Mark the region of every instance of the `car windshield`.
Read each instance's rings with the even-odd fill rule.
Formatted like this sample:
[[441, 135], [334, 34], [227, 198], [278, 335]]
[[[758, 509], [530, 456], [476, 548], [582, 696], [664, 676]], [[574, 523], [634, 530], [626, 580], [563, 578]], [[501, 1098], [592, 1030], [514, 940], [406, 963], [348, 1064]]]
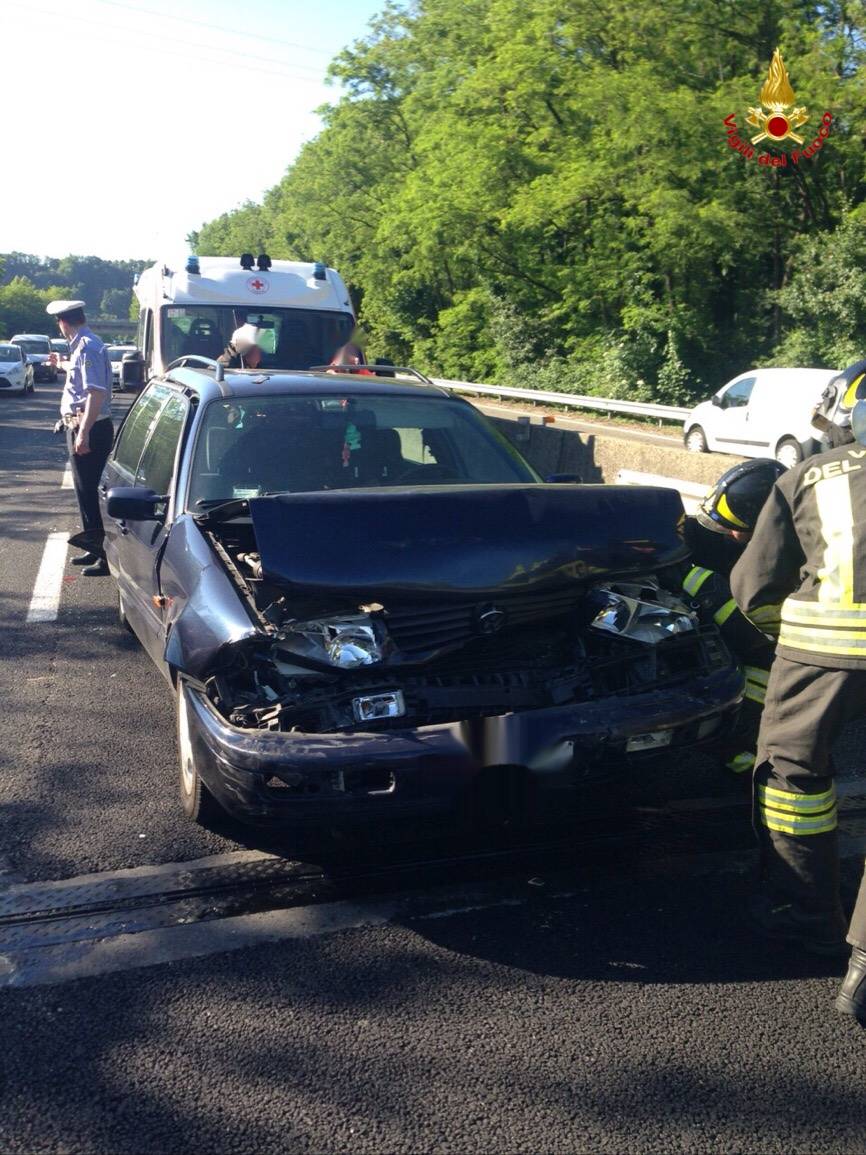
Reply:
[[457, 401], [425, 397], [368, 395], [347, 398], [277, 395], [212, 401], [203, 415], [197, 437], [190, 478], [188, 505], [195, 510], [225, 500], [277, 493], [400, 485], [496, 484], [536, 482], [540, 479], [509, 442], [470, 407]]
[[9, 362], [21, 362], [21, 357], [20, 350], [16, 345], [4, 344], [0, 344], [0, 362], [8, 363]]
[[261, 332], [262, 368], [306, 369], [329, 363], [337, 349], [350, 339], [355, 323], [352, 314], [289, 308], [254, 309], [243, 306], [166, 306], [162, 311], [162, 344], [165, 362], [170, 363], [180, 357], [191, 354], [216, 359], [224, 352], [237, 328], [246, 323], [254, 325]]
[[48, 340], [26, 339], [21, 339], [14, 342], [17, 345], [24, 349], [27, 354], [50, 354], [50, 346]]
[[108, 352], [109, 358], [111, 362], [120, 362], [125, 355], [133, 351], [132, 347], [109, 347]]
[[58, 339], [50, 340], [50, 346], [52, 350], [63, 354], [68, 353], [69, 349], [68, 343], [64, 340]]

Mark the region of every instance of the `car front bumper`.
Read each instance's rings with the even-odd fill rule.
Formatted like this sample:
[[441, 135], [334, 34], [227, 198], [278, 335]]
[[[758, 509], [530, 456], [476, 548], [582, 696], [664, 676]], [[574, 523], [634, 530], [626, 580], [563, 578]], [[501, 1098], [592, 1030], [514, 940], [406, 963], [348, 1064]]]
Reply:
[[192, 742], [202, 779], [227, 812], [245, 821], [303, 831], [325, 826], [359, 826], [382, 819], [404, 820], [440, 816], [456, 811], [482, 780], [495, 787], [497, 775], [512, 782], [516, 771], [545, 812], [566, 805], [586, 782], [640, 762], [646, 754], [630, 752], [629, 747], [655, 754], [709, 742], [726, 731], [736, 718], [744, 684], [738, 670], [728, 668], [682, 686], [640, 694], [389, 732], [306, 734], [239, 729], [226, 723], [200, 691], [187, 687]]

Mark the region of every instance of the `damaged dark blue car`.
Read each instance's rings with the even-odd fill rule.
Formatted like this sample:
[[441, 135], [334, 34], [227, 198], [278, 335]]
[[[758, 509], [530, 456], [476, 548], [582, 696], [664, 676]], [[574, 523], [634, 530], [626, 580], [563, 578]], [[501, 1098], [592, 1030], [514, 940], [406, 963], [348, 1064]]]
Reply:
[[714, 627], [701, 624], [664, 575], [685, 557], [680, 496], [671, 490], [543, 482], [516, 450], [473, 406], [424, 380], [319, 372], [233, 372], [190, 358], [150, 384], [131, 407], [102, 480], [107, 559], [118, 586], [120, 619], [132, 629], [176, 690], [181, 800], [188, 817], [205, 822], [223, 810], [249, 822], [276, 824], [297, 834], [453, 815], [483, 786], [494, 809], [509, 798], [558, 813], [579, 798], [582, 785], [647, 755], [709, 741], [732, 721], [742, 696], [742, 678]]

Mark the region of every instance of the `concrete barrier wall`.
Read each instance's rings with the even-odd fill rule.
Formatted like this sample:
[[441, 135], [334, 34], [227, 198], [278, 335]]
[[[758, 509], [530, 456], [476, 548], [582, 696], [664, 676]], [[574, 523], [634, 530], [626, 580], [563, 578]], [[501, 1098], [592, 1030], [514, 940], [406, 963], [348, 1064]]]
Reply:
[[626, 439], [608, 435], [589, 434], [539, 423], [521, 424], [514, 420], [490, 417], [495, 424], [543, 476], [555, 473], [578, 473], [585, 482], [614, 482], [619, 470], [625, 469], [679, 478], [711, 486], [725, 470], [743, 458], [720, 454], [698, 454], [648, 441]]

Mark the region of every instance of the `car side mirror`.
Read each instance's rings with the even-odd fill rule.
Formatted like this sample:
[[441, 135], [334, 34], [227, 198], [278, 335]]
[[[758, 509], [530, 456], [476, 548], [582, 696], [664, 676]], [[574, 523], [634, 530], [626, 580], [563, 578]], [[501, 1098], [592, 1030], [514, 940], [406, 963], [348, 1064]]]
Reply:
[[136, 352], [124, 354], [121, 360], [120, 371], [120, 382], [123, 387], [130, 386], [142, 386], [145, 382], [145, 375], [146, 365], [139, 350], [134, 351]]
[[548, 483], [559, 484], [579, 484], [583, 482], [582, 476], [576, 473], [555, 473], [547, 476], [544, 480]]
[[106, 507], [108, 515], [117, 520], [143, 521], [156, 520], [161, 516], [157, 511], [157, 507], [168, 500], [166, 496], [156, 494], [153, 490], [139, 487], [114, 487], [108, 490]]
[[711, 398], [711, 404], [716, 407], [723, 408], [723, 402], [722, 398], [718, 393]]

